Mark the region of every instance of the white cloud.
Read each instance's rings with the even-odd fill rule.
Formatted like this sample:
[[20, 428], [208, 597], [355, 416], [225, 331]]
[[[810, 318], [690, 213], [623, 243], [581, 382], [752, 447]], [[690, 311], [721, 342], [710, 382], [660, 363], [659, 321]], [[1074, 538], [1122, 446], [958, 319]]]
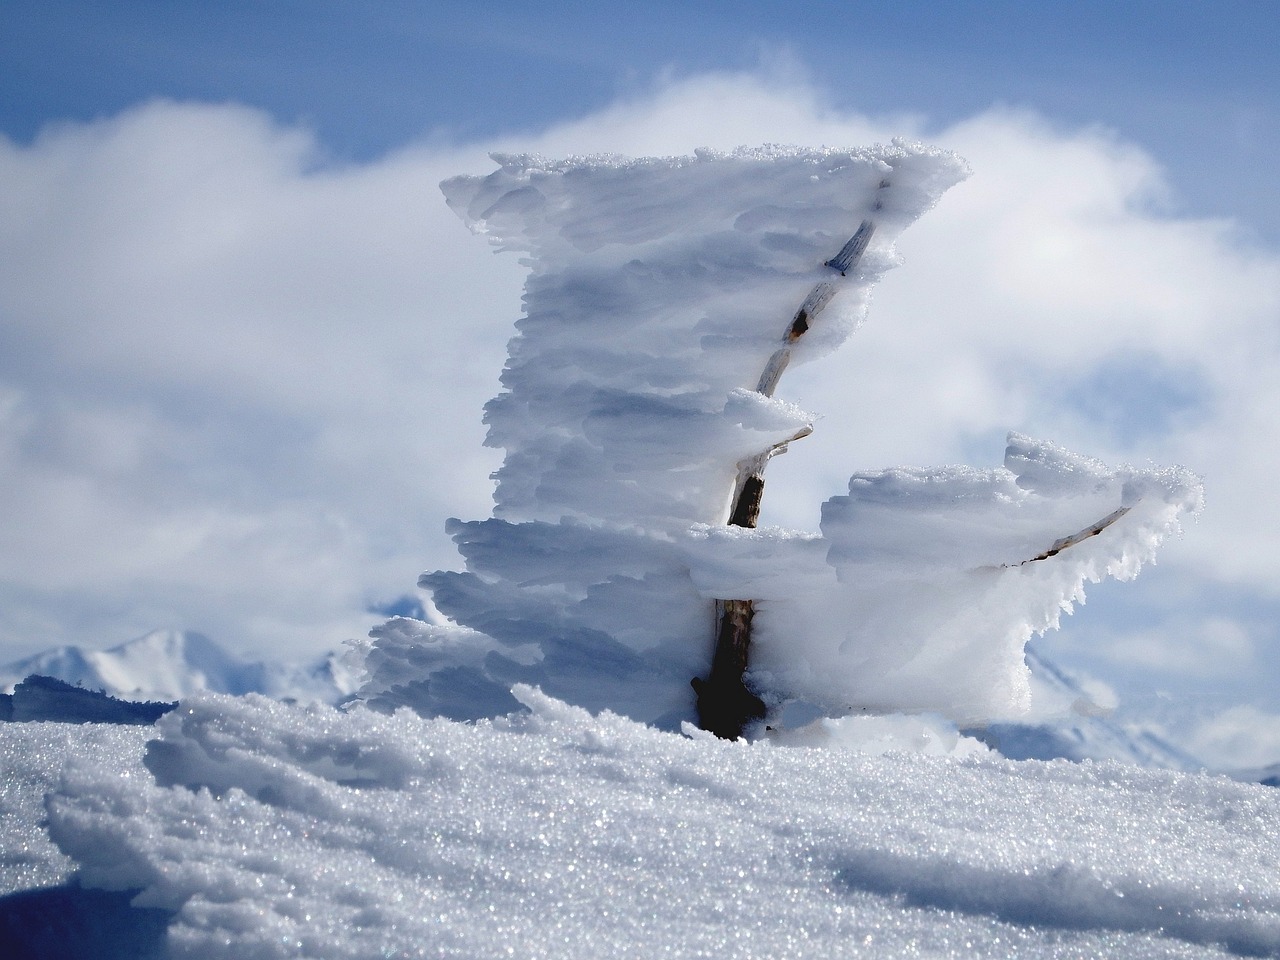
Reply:
[[1276, 763], [1280, 755], [1280, 716], [1249, 705], [1242, 705], [1227, 709], [1203, 723], [1190, 738], [1188, 746], [1195, 756], [1212, 757], [1215, 767], [1226, 770], [1264, 767]]
[[240, 648], [320, 649], [367, 630], [364, 604], [412, 591], [419, 565], [450, 562], [442, 519], [485, 512], [495, 454], [481, 450], [480, 406], [495, 390], [520, 283], [518, 264], [496, 261], [441, 204], [436, 183], [476, 156], [410, 150], [365, 168], [315, 168], [315, 147], [303, 133], [279, 130], [248, 109], [155, 103], [97, 124], [49, 130], [32, 148], [0, 147], [0, 214], [3, 413], [0, 418], [5, 525], [0, 530], [0, 569], [7, 587], [0, 641], [16, 651], [58, 642], [111, 643], [162, 624], [204, 629]]
[[[784, 71], [772, 76], [709, 75], [673, 82], [536, 137], [462, 147], [412, 146], [368, 165], [332, 167], [306, 132], [281, 128], [244, 107], [152, 103], [95, 124], [53, 126], [28, 148], [0, 142], [0, 319], [0, 648], [17, 655], [54, 642], [114, 643], [157, 626], [200, 628], [239, 649], [319, 650], [365, 630], [364, 604], [410, 591], [419, 571], [457, 563], [442, 530], [445, 516], [485, 517], [496, 452], [481, 450], [480, 407], [494, 392], [519, 302], [520, 267], [513, 257], [495, 257], [446, 210], [435, 185], [448, 175], [489, 170], [486, 151], [670, 153], [759, 142], [853, 144], [927, 132], [918, 118], [875, 119], [837, 113], [814, 88]], [[1207, 475], [1209, 510], [1169, 561], [1187, 572], [1275, 595], [1270, 571], [1280, 568], [1280, 506], [1265, 494], [1280, 471], [1280, 447], [1270, 441], [1280, 400], [1280, 256], [1244, 245], [1228, 223], [1181, 220], [1166, 213], [1168, 191], [1157, 162], [1110, 131], [1058, 129], [1032, 114], [992, 111], [926, 137], [967, 157], [976, 173], [902, 238], [905, 265], [881, 285], [868, 326], [836, 358], [787, 372], [779, 393], [825, 415], [816, 432], [773, 465], [766, 507], [776, 521], [814, 528], [820, 500], [842, 491], [850, 471], [899, 463], [998, 462], [1006, 428], [1037, 434], [1106, 459], [1185, 463]], [[1123, 398], [1077, 401], [1137, 383]]]
[[1238, 675], [1252, 667], [1255, 661], [1257, 644], [1248, 626], [1239, 621], [1223, 617], [1207, 617], [1166, 623], [1161, 628], [1107, 634], [1103, 656], [1117, 666], [1139, 668], [1145, 672], [1163, 676], [1182, 674], [1202, 679]]

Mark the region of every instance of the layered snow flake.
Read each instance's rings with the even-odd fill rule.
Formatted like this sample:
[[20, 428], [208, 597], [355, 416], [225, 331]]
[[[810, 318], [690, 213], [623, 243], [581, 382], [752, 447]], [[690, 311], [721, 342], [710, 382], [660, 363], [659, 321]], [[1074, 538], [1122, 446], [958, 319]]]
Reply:
[[825, 565], [792, 563], [798, 577], [777, 576], [756, 613], [760, 625], [753, 654], [753, 675], [759, 687], [816, 703], [837, 714], [859, 708], [885, 711], [939, 710], [961, 723], [1017, 714], [1027, 707], [1030, 690], [1024, 651], [1027, 640], [1057, 626], [1061, 615], [1083, 599], [1085, 584], [1106, 578], [1131, 579], [1153, 558], [1163, 540], [1180, 529], [1180, 517], [1202, 508], [1202, 483], [1186, 470], [1117, 469], [1016, 434], [1010, 436], [1004, 466], [987, 471], [970, 468], [894, 469], [852, 477], [848, 494], [824, 503], [821, 526]]
[[915, 145], [900, 144], [876, 150], [848, 151], [769, 148], [664, 160], [601, 158], [554, 162], [534, 157], [499, 157], [500, 169], [486, 177], [459, 177], [442, 184], [449, 205], [499, 247], [530, 254], [524, 313], [502, 379], [505, 391], [486, 408], [490, 443], [508, 452], [498, 478], [495, 515], [507, 520], [557, 522], [566, 516], [675, 533], [691, 522], [723, 522], [735, 461], [789, 438], [811, 418], [797, 409], [750, 396], [798, 309], [815, 288], [839, 277], [827, 263], [864, 221], [875, 221], [874, 237], [856, 271], [822, 310], [822, 321], [796, 343], [790, 362], [801, 362], [835, 350], [864, 319], [870, 287], [896, 261], [892, 240], [966, 172], [956, 157]]
[[491, 519], [449, 522], [466, 570], [426, 573], [420, 581], [448, 622], [390, 621], [366, 648], [369, 704], [467, 720], [508, 712], [513, 684], [534, 684], [556, 698], [675, 730], [694, 716], [691, 678], [705, 676], [711, 661], [717, 600], [754, 601], [749, 684], [775, 713], [798, 701], [821, 713], [933, 711], [960, 722], [1016, 712], [1029, 696], [1023, 645], [1081, 599], [1086, 581], [1134, 575], [1200, 499], [1199, 480], [1182, 471], [1117, 470], [1015, 435], [1002, 468], [897, 469], [854, 475], [847, 494], [827, 501], [817, 533], [727, 527], [735, 488], [772, 455], [811, 432], [814, 416], [774, 395], [786, 367], [832, 353], [863, 323], [874, 283], [896, 263], [895, 238], [968, 171], [956, 156], [914, 143], [861, 150], [767, 148], [666, 159], [495, 157], [498, 169], [486, 176], [457, 177], [441, 185], [449, 206], [497, 248], [524, 254], [530, 272], [499, 395], [485, 408], [489, 444], [504, 449]]

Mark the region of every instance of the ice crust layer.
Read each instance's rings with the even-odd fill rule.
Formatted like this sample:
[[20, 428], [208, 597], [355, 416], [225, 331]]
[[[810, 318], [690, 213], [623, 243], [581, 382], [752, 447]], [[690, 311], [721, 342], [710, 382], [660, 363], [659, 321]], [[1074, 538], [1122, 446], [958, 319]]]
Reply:
[[[375, 631], [365, 650], [367, 703], [466, 720], [510, 711], [512, 684], [534, 684], [559, 699], [674, 729], [694, 715], [690, 678], [705, 675], [710, 664], [716, 599], [757, 600], [749, 681], [773, 708], [800, 699], [831, 715], [856, 709], [936, 711], [961, 721], [1018, 711], [1028, 692], [1022, 645], [1082, 597], [1082, 583], [1103, 576], [1131, 576], [1200, 496], [1196, 478], [1116, 470], [1016, 437], [1005, 466], [994, 471], [953, 468], [857, 475], [847, 495], [827, 502], [820, 533], [726, 528], [738, 465], [808, 431], [814, 417], [761, 386], [770, 364], [807, 362], [836, 350], [864, 320], [873, 283], [896, 262], [895, 237], [968, 172], [955, 155], [911, 143], [862, 150], [767, 148], [666, 159], [495, 157], [499, 169], [485, 177], [457, 177], [441, 185], [450, 207], [497, 248], [522, 253], [530, 272], [499, 395], [485, 407], [489, 444], [504, 449], [492, 518], [448, 524], [467, 569], [421, 577], [447, 623], [394, 619]], [[1094, 542], [1024, 568], [1019, 564], [1126, 505], [1130, 511]], [[874, 229], [861, 260], [847, 265], [838, 255], [870, 225]], [[806, 302], [803, 335], [787, 337]]]
[[1280, 955], [1280, 793], [1262, 786], [1106, 763], [1028, 762], [888, 753], [878, 755], [666, 734], [614, 715], [593, 716], [524, 686], [515, 688], [526, 714], [478, 723], [287, 705], [256, 696], [197, 695], [160, 721], [142, 765], [131, 752], [75, 751], [47, 805], [50, 835], [90, 887], [137, 890], [136, 906], [171, 910], [168, 949], [174, 958], [558, 957], [759, 957], [1152, 958]]

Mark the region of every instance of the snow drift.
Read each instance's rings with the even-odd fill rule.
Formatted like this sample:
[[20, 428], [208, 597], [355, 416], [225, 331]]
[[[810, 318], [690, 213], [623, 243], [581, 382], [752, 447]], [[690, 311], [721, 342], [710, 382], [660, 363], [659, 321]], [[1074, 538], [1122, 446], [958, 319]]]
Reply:
[[[49, 833], [89, 887], [135, 891], [134, 906], [168, 911], [168, 955], [199, 958], [534, 957], [1088, 957], [1146, 958], [1280, 955], [1280, 793], [1256, 785], [1110, 764], [1016, 763], [988, 756], [965, 760], [898, 753], [877, 756], [674, 735], [609, 714], [594, 717], [524, 686], [514, 692], [529, 713], [474, 724], [280, 703], [257, 697], [194, 696], [160, 721], [142, 762], [135, 751], [78, 750], [48, 801]], [[49, 725], [11, 726], [0, 733], [32, 742]]]

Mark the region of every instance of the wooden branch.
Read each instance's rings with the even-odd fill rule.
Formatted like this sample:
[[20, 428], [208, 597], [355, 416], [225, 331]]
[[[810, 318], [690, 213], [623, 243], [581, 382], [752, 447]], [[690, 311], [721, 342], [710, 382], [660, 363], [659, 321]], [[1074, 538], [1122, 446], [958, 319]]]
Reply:
[[[1027, 560], [1022, 561], [1016, 566], [1023, 566], [1027, 564], [1045, 560], [1055, 556], [1064, 550], [1074, 546], [1098, 534], [1130, 512], [1131, 507], [1120, 507], [1099, 521], [1074, 534], [1058, 539], [1044, 552]], [[1006, 564], [1002, 566], [1008, 567], [1012, 565]]]
[[752, 600], [717, 600], [718, 636], [710, 674], [706, 680], [695, 677], [691, 682], [696, 693], [700, 727], [724, 739], [740, 738], [747, 724], [764, 718], [766, 711], [765, 703], [747, 688], [743, 678], [747, 668], [754, 604]]
[[[868, 245], [875, 228], [874, 220], [868, 219], [862, 222], [853, 237], [846, 243], [837, 256], [828, 261], [825, 265], [838, 270], [843, 277], [860, 260]], [[880, 190], [888, 187], [888, 181], [881, 181]], [[876, 209], [880, 208], [880, 201], [876, 202]]]
[[[744, 679], [748, 666], [754, 603], [751, 599], [730, 599], [716, 601], [716, 646], [708, 679], [694, 678], [691, 683], [696, 693], [700, 727], [728, 740], [740, 738], [748, 724], [764, 718], [767, 705], [747, 687]], [[795, 313], [783, 337], [783, 343], [770, 357], [756, 387], [760, 394], [771, 397], [790, 360], [792, 346], [810, 329], [814, 320], [837, 293], [837, 282], [824, 280], [817, 283]], [[758, 524], [764, 487], [763, 472], [770, 458], [786, 451], [788, 443], [812, 433], [808, 426], [794, 436], [739, 464], [728, 524], [751, 529]], [[876, 228], [873, 220], [867, 218], [836, 256], [824, 264], [844, 276], [859, 263]], [[882, 191], [890, 185], [888, 179], [879, 183]], [[879, 199], [873, 209], [881, 209]]]
[[[763, 475], [766, 465], [773, 457], [786, 452], [790, 443], [810, 435], [813, 431], [811, 426], [807, 425], [793, 436], [774, 445], [765, 451], [738, 463], [734, 491], [731, 499], [732, 509], [728, 525], [754, 528], [758, 521], [760, 501], [762, 495], [764, 482]], [[754, 493], [747, 496], [748, 484], [757, 488]], [[749, 501], [754, 501], [754, 512], [749, 511]], [[750, 517], [749, 522], [734, 519], [740, 517]]]

